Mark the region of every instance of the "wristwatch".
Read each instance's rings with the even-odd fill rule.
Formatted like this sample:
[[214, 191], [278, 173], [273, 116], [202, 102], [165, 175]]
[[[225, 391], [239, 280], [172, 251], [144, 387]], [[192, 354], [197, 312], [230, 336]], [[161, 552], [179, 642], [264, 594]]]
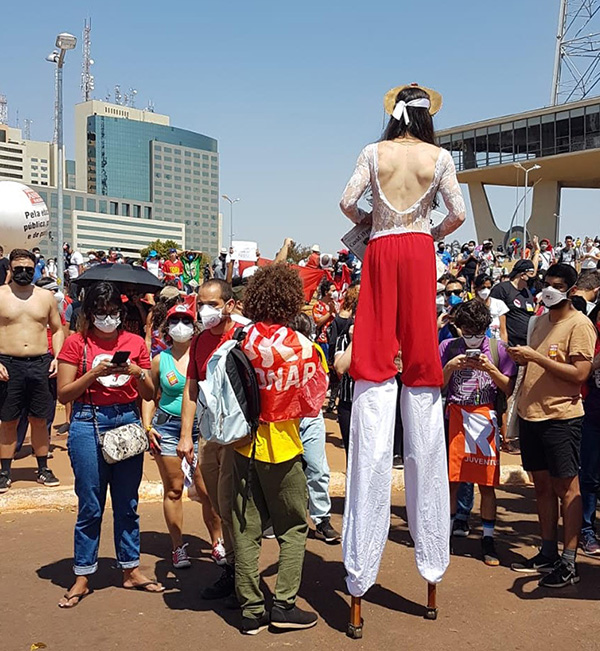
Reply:
[[143, 369], [141, 369], [141, 372], [137, 379], [140, 381], [144, 381], [146, 379], [147, 375], [146, 371]]

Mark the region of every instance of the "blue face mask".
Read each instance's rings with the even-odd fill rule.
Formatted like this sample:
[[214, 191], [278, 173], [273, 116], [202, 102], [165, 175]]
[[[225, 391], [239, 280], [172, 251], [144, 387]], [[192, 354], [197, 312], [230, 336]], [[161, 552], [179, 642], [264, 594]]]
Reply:
[[463, 302], [462, 298], [453, 294], [453, 295], [450, 296], [448, 300], [448, 304], [452, 307], [453, 307]]

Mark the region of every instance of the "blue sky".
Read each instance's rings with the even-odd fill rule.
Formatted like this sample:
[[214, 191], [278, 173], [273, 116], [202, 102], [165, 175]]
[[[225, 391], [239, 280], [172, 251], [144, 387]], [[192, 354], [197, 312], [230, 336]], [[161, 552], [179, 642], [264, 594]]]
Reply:
[[[320, 242], [323, 250], [334, 250], [350, 225], [336, 207], [361, 147], [379, 137], [383, 121], [382, 96], [392, 86], [415, 81], [437, 89], [444, 95], [444, 106], [436, 121], [437, 129], [543, 106], [549, 101], [559, 0], [504, 0], [498, 3], [471, 0], [415, 2], [381, 0], [373, 3], [350, 0], [306, 0], [301, 3], [232, 0], [228, 2], [108, 0], [101, 2], [31, 0], [25, 13], [21, 4], [10, 2], [2, 10], [3, 22], [12, 28], [3, 31], [0, 50], [4, 64], [0, 78], [0, 92], [8, 96], [11, 123], [32, 118], [32, 138], [51, 139], [53, 106], [53, 68], [45, 60], [59, 31], [69, 31], [80, 37], [85, 16], [92, 16], [92, 52], [97, 98], [102, 99], [117, 84], [138, 89], [137, 107], [143, 107], [152, 99], [156, 111], [171, 115], [171, 124], [218, 138], [221, 161], [221, 192], [242, 199], [235, 207], [236, 239], [257, 239], [264, 255], [272, 255], [286, 235], [306, 244]], [[596, 220], [596, 192], [572, 191], [563, 194], [563, 228], [581, 234]], [[75, 52], [69, 53], [65, 71], [65, 119], [67, 154], [73, 153], [73, 105], [80, 100], [81, 40]], [[491, 193], [502, 227], [514, 207], [514, 191]], [[471, 218], [457, 235], [467, 240], [474, 232]], [[228, 239], [228, 218], [223, 232]]]

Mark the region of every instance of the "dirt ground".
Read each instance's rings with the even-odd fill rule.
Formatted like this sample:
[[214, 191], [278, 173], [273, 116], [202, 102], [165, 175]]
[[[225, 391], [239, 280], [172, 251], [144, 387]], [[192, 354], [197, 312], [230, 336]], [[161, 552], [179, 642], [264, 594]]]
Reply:
[[[391, 530], [377, 584], [369, 592], [363, 604], [364, 638], [355, 642], [345, 637], [349, 600], [346, 594], [340, 546], [329, 546], [311, 537], [308, 542], [299, 604], [317, 611], [321, 620], [312, 630], [277, 634], [266, 631], [255, 637], [242, 637], [238, 631], [239, 612], [225, 609], [220, 602], [203, 602], [199, 597], [200, 588], [216, 580], [220, 571], [210, 560], [198, 504], [186, 503], [186, 527], [193, 566], [188, 570], [173, 571], [168, 558], [170, 547], [160, 504], [141, 504], [142, 568], [165, 584], [167, 591], [160, 596], [119, 589], [119, 572], [112, 567], [111, 511], [107, 511], [98, 572], [92, 581], [94, 592], [71, 611], [58, 610], [57, 601], [72, 582], [72, 529], [76, 515], [70, 511], [0, 514], [0, 547], [3, 551], [0, 575], [0, 650], [5, 651], [29, 651], [34, 643], [44, 643], [49, 651], [132, 649], [189, 649], [217, 650], [286, 648], [401, 649], [425, 651], [436, 649], [528, 650], [599, 649], [597, 621], [600, 592], [600, 565], [596, 561], [580, 556], [580, 584], [556, 591], [537, 589], [537, 578], [510, 572], [509, 563], [533, 553], [538, 534], [531, 488], [511, 488], [500, 492], [498, 544], [503, 566], [489, 569], [479, 559], [479, 531], [473, 531], [470, 538], [456, 540], [451, 565], [438, 591], [440, 613], [437, 622], [423, 619], [426, 585], [416, 572], [407, 526], [402, 491], [394, 494]], [[262, 575], [266, 593], [273, 589], [276, 571], [277, 543], [272, 539], [263, 542]], [[342, 498], [334, 498], [334, 525], [341, 527]]]

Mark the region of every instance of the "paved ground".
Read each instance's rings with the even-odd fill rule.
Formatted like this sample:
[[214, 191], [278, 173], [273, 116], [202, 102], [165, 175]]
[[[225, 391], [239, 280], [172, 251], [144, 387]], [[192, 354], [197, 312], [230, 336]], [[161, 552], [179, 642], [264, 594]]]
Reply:
[[[169, 590], [162, 595], [131, 593], [118, 587], [119, 573], [111, 568], [112, 550], [110, 514], [108, 510], [101, 548], [100, 568], [93, 582], [94, 592], [72, 611], [60, 611], [55, 604], [71, 582], [72, 527], [76, 516], [70, 511], [0, 514], [0, 548], [4, 551], [0, 585], [0, 648], [4, 651], [27, 651], [36, 642], [43, 642], [50, 651], [130, 649], [189, 649], [217, 650], [285, 648], [402, 649], [551, 650], [600, 648], [597, 625], [598, 601], [600, 597], [600, 565], [583, 557], [580, 564], [581, 583], [559, 591], [537, 590], [535, 578], [511, 573], [507, 564], [533, 552], [536, 530], [531, 488], [513, 488], [499, 493], [499, 545], [504, 567], [488, 568], [477, 559], [479, 541], [475, 532], [469, 539], [457, 541], [451, 565], [439, 590], [440, 617], [434, 622], [423, 620], [425, 583], [417, 576], [405, 520], [402, 491], [395, 491], [391, 532], [379, 577], [380, 583], [371, 590], [364, 605], [364, 639], [353, 642], [344, 636], [348, 613], [348, 599], [345, 594], [340, 546], [331, 547], [311, 538], [308, 543], [301, 597], [302, 604], [316, 610], [322, 619], [314, 630], [276, 635], [266, 631], [254, 638], [244, 638], [237, 632], [238, 613], [199, 599], [198, 590], [218, 577], [218, 570], [209, 559], [198, 504], [186, 503], [186, 528], [194, 563], [192, 569], [173, 572], [167, 560], [169, 545], [160, 504], [142, 504], [142, 568], [162, 580]], [[276, 568], [277, 541], [264, 541], [262, 564], [265, 591], [272, 590]], [[334, 524], [339, 526], [343, 499], [334, 497]]]

